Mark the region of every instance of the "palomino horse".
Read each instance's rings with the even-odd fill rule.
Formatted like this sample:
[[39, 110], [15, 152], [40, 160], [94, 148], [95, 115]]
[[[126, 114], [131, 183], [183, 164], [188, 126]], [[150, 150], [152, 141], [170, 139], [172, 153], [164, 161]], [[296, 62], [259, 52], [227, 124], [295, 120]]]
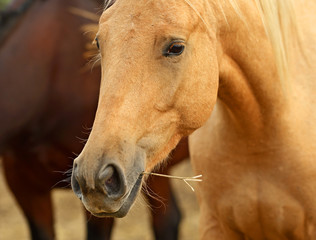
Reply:
[[[26, 13], [21, 15], [15, 26], [1, 43], [0, 51], [0, 154], [3, 158], [4, 169], [8, 185], [14, 194], [26, 217], [31, 231], [32, 239], [54, 239], [53, 218], [53, 209], [50, 195], [53, 186], [58, 187], [66, 187], [68, 183], [59, 182], [65, 178], [64, 172], [69, 169], [72, 164], [72, 152], [80, 152], [83, 145], [76, 137], [84, 138], [88, 135], [83, 134], [83, 126], [91, 126], [96, 108], [100, 75], [99, 71], [81, 71], [86, 64], [86, 60], [82, 56], [87, 43], [80, 29], [83, 24], [89, 23], [86, 19], [71, 14], [68, 8], [73, 7], [94, 11], [98, 6], [96, 1], [78, 0], [50, 0], [46, 1], [33, 1]], [[177, 239], [177, 230], [180, 219], [180, 214], [175, 202], [168, 182], [160, 181], [158, 185], [149, 183], [149, 188], [163, 196], [162, 200], [166, 205], [166, 209], [157, 207], [162, 203], [154, 199], [148, 198], [154, 209], [153, 222], [156, 239], [169, 239]], [[87, 239], [109, 239], [113, 219], [99, 219], [88, 216], [87, 226], [88, 230]], [[185, 141], [180, 150], [174, 153], [175, 160], [180, 160], [188, 155]]]
[[316, 239], [316, 127], [316, 114], [314, 110], [316, 103], [316, 69], [313, 65], [316, 61], [316, 34], [314, 26], [316, 22], [316, 2], [309, 0], [291, 0], [283, 1], [261, 0], [118, 0], [102, 14], [96, 39], [102, 60], [102, 74], [99, 103], [92, 131], [85, 147], [74, 163], [71, 187], [89, 211], [96, 216], [107, 216], [122, 217], [126, 215], [133, 203], [140, 188], [144, 172], [149, 172], [166, 157], [182, 137], [192, 134], [189, 138], [191, 159], [196, 173], [203, 175], [203, 182], [197, 186], [200, 206], [200, 239]]

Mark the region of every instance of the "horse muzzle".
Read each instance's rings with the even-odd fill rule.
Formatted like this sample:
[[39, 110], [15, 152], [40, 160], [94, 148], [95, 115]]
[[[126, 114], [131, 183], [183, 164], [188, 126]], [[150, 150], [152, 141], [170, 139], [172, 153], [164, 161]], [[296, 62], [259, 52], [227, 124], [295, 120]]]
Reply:
[[87, 166], [81, 157], [79, 156], [74, 163], [71, 181], [72, 188], [76, 195], [82, 202], [87, 210], [97, 217], [116, 217], [120, 218], [126, 215], [133, 204], [141, 188], [144, 166], [143, 160], [135, 161], [131, 168], [127, 169], [123, 169], [120, 165], [112, 161], [101, 161], [103, 164], [98, 164], [96, 168]]

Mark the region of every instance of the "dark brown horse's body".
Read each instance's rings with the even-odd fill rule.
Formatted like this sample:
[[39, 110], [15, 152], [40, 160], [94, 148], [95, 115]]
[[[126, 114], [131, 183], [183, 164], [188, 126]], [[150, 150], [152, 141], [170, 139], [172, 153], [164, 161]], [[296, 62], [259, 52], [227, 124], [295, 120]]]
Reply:
[[[33, 239], [54, 239], [53, 220], [53, 212], [50, 192], [53, 186], [58, 187], [65, 187], [68, 183], [60, 182], [66, 178], [64, 174], [72, 165], [73, 152], [77, 153], [81, 151], [83, 145], [78, 138], [87, 138], [83, 128], [92, 126], [98, 96], [100, 75], [99, 71], [81, 71], [86, 64], [86, 60], [82, 56], [86, 42], [79, 28], [88, 21], [70, 13], [69, 8], [74, 7], [95, 11], [97, 6], [97, 2], [84, 0], [48, 0], [46, 1], [35, 1], [27, 12], [19, 20], [8, 36], [3, 40], [0, 49], [0, 151], [3, 159], [5, 173], [8, 184], [27, 218]], [[161, 184], [151, 186], [152, 190], [160, 189], [160, 195], [170, 202], [167, 208], [170, 217], [159, 214], [155, 216], [154, 221], [156, 239], [170, 239], [163, 235], [167, 233], [171, 240], [177, 238], [177, 228], [180, 216], [169, 188], [169, 182], [162, 179]], [[88, 239], [109, 239], [113, 219], [97, 219], [92, 216], [88, 222]], [[175, 153], [175, 159], [180, 160], [188, 155], [186, 141], [181, 150]], [[150, 199], [151, 204], [155, 204], [155, 200]], [[170, 227], [174, 234], [169, 232]]]

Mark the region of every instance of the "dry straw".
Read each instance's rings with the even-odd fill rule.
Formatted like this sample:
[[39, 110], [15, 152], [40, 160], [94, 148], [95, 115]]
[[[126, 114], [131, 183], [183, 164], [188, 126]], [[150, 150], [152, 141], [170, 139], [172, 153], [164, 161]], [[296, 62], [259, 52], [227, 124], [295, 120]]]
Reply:
[[199, 175], [191, 177], [184, 177], [168, 175], [156, 173], [144, 172], [143, 173], [143, 174], [156, 176], [160, 177], [164, 177], [174, 179], [182, 180], [190, 187], [193, 192], [195, 191], [193, 187], [188, 183], [191, 182], [202, 182], [202, 175]]

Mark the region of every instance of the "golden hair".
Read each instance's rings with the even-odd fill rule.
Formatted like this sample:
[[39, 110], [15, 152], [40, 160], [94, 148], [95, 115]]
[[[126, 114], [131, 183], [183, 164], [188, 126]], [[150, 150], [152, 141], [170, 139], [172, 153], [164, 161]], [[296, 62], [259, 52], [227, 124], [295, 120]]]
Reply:
[[290, 50], [294, 43], [301, 47], [301, 39], [299, 30], [297, 24], [293, 0], [255, 0], [259, 10], [267, 35], [271, 42], [274, 53], [276, 59], [276, 63], [280, 79], [284, 82], [284, 81], [288, 79], [288, 63], [290, 55]]
[[[294, 8], [294, 0], [255, 0], [257, 6], [267, 35], [271, 43], [275, 58], [279, 77], [283, 83], [288, 77], [289, 53], [291, 48], [293, 44], [297, 44], [302, 52], [301, 42], [301, 38], [296, 19]], [[227, 0], [232, 7], [238, 16], [245, 22], [244, 16], [240, 9], [238, 4], [238, 0]], [[205, 25], [206, 25], [205, 21], [197, 11], [196, 9], [190, 1], [191, 0], [184, 0], [198, 15]], [[219, 0], [216, 4], [221, 4]]]

